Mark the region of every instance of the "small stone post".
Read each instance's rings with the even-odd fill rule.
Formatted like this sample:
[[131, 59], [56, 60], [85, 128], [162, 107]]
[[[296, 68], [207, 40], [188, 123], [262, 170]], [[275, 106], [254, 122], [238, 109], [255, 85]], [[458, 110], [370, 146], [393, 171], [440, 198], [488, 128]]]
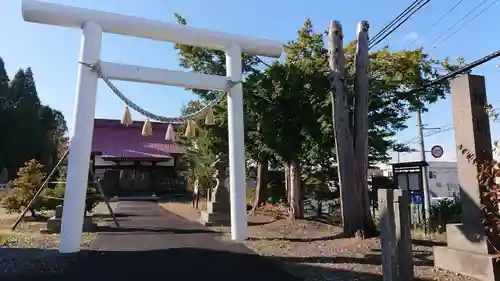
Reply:
[[381, 231], [382, 260], [383, 272], [383, 281], [411, 281], [414, 277], [410, 222], [408, 190], [379, 189], [378, 193], [379, 203], [379, 209], [381, 213], [380, 223]]
[[380, 220], [381, 240], [382, 256], [383, 278], [384, 281], [392, 281], [397, 280], [397, 264], [395, 231], [393, 199], [393, 191], [389, 189], [379, 189], [378, 194], [379, 202]]
[[409, 190], [394, 189], [393, 192], [393, 200], [395, 223], [395, 231], [397, 244], [398, 260], [398, 271], [400, 280], [413, 280], [414, 277], [413, 264], [412, 241], [411, 232], [410, 205]]
[[212, 165], [216, 171], [213, 176], [217, 182], [216, 186], [211, 190], [210, 201], [207, 201], [207, 209], [201, 212], [201, 223], [207, 226], [212, 225], [228, 225], [230, 222], [230, 196], [229, 191], [226, 185], [227, 174], [226, 170], [227, 164], [226, 160], [221, 159], [222, 156], [218, 156], [216, 160]]

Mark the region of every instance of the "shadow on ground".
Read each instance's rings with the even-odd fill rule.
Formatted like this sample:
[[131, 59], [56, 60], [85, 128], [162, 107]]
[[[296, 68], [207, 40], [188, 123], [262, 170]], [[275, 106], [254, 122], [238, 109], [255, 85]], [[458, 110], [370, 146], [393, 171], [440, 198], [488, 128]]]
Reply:
[[[348, 257], [344, 256], [326, 257], [322, 256], [300, 257], [282, 257], [282, 260], [287, 262], [294, 263], [311, 263], [319, 265], [324, 264], [347, 263], [356, 264], [382, 265], [382, 255], [380, 249], [375, 249], [371, 252], [366, 254], [362, 257]], [[432, 257], [432, 253], [427, 251], [413, 251], [413, 256], [414, 266], [433, 266], [433, 262], [430, 258]]]
[[419, 239], [412, 239], [412, 243], [415, 245], [428, 247], [441, 246], [445, 246], [447, 245], [446, 242], [439, 241], [435, 241]]
[[105, 226], [97, 226], [93, 232], [100, 233], [133, 233], [134, 235], [141, 234], [161, 233], [178, 234], [187, 234], [208, 233], [214, 233], [216, 232], [208, 229], [177, 229], [173, 228], [153, 227], [127, 227]]
[[[134, 217], [138, 215], [131, 213], [115, 213], [115, 217], [117, 218], [121, 218]], [[93, 219], [94, 218], [101, 219], [111, 219], [113, 216], [110, 214], [92, 214]]]
[[303, 219], [309, 221], [318, 222], [331, 225], [341, 226], [342, 221], [340, 217], [323, 214], [324, 215], [317, 215], [307, 216]]
[[[62, 280], [116, 280], [152, 280], [160, 278], [167, 278], [171, 280], [198, 281], [198, 280], [241, 281], [270, 280], [277, 281], [324, 280], [383, 280], [380, 275], [336, 269], [329, 269], [314, 265], [300, 263], [310, 261], [302, 259], [274, 257], [262, 257], [243, 251], [239, 252], [192, 248], [175, 248], [171, 249], [143, 251], [97, 251], [85, 250], [75, 254], [60, 254], [56, 251], [51, 251], [36, 249], [0, 249], [0, 280], [4, 281], [11, 280], [51, 281]], [[347, 262], [339, 258], [333, 258], [331, 262]], [[295, 276], [285, 271], [284, 266], [296, 274]], [[14, 262], [7, 265], [7, 259]], [[353, 262], [364, 262], [361, 259]], [[416, 279], [423, 281], [427, 279]]]
[[[185, 195], [181, 196], [164, 196], [160, 197], [157, 201], [159, 203], [187, 203], [192, 202], [192, 200], [189, 196]], [[206, 200], [204, 198], [200, 198], [200, 202], [202, 200]]]
[[265, 225], [270, 224], [277, 221], [278, 220], [271, 220], [269, 221], [250, 221], [246, 224], [249, 226], [261, 226]]
[[[346, 269], [338, 269], [321, 267], [312, 265], [298, 264], [289, 264], [287, 267], [294, 272], [301, 272], [301, 280], [308, 281], [350, 281], [354, 280], [359, 281], [382, 281], [383, 279], [382, 275], [366, 272], [351, 271]], [[421, 278], [414, 278], [413, 281], [431, 281], [435, 279]]]
[[8, 257], [20, 263], [20, 256], [30, 260], [31, 268], [15, 268], [13, 263], [5, 268], [6, 262], [0, 263], [0, 280], [21, 280], [42, 281], [69, 280], [73, 281], [84, 280], [135, 280], [156, 280], [160, 278], [166, 278], [170, 280], [197, 281], [202, 280], [237, 281], [250, 281], [261, 280], [264, 275], [265, 280], [282, 281], [298, 281], [303, 279], [295, 277], [277, 265], [278, 260], [265, 258], [246, 252], [222, 251], [186, 247], [161, 250], [141, 251], [82, 251], [76, 254], [63, 255], [53, 251], [46, 251], [35, 249], [9, 249]]
[[326, 241], [346, 238], [345, 234], [340, 233], [335, 235], [311, 238], [300, 238], [280, 237], [249, 237], [248, 240], [253, 241], [265, 240], [268, 241], [278, 241], [299, 242], [305, 242], [305, 243], [309, 242], [322, 241]]

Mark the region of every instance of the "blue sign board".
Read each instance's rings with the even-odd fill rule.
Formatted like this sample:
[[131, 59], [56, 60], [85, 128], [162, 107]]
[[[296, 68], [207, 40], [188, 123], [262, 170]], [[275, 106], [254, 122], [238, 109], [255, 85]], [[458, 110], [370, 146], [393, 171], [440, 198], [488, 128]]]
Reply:
[[419, 205], [423, 204], [422, 196], [421, 195], [417, 193], [411, 192], [410, 196], [411, 198], [411, 203], [414, 204]]

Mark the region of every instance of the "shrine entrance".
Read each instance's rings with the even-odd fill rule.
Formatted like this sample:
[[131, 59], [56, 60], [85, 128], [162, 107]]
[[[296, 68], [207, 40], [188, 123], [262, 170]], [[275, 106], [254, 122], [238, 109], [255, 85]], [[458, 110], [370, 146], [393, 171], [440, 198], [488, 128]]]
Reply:
[[[231, 239], [240, 241], [247, 239], [246, 195], [243, 108], [242, 69], [242, 53], [274, 57], [280, 57], [283, 49], [282, 42], [236, 35], [199, 28], [123, 15], [32, 0], [22, 0], [22, 14], [25, 21], [51, 25], [82, 29], [82, 40], [79, 61], [72, 136], [68, 161], [67, 184], [64, 202], [59, 251], [63, 253], [79, 252], [80, 246], [89, 167], [88, 162], [90, 158], [98, 79], [102, 78], [127, 105], [134, 105], [131, 101], [120, 95], [118, 90], [113, 88], [108, 80], [118, 80], [176, 86], [185, 88], [213, 90], [227, 92], [228, 112], [230, 187]], [[167, 42], [221, 50], [226, 51], [226, 77], [121, 64], [101, 61], [101, 49], [103, 32]], [[190, 122], [188, 117], [155, 119], [159, 121], [178, 122]], [[141, 114], [149, 118], [157, 116], [142, 110]]]

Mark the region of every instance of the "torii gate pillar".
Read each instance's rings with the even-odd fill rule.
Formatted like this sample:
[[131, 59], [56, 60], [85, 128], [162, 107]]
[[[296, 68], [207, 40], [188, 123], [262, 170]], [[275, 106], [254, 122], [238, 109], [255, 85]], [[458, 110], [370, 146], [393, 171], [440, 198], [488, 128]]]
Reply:
[[[70, 148], [68, 158], [67, 180], [65, 189], [62, 220], [60, 242], [60, 251], [68, 253], [79, 251], [81, 242], [82, 229], [85, 212], [85, 201], [88, 182], [88, 176], [90, 165], [86, 159], [90, 159], [91, 147], [93, 131], [93, 122], [95, 115], [96, 98], [98, 81], [98, 76], [87, 67], [79, 63], [78, 69], [73, 121], [73, 130], [71, 136]], [[102, 36], [102, 29], [96, 22], [86, 22], [83, 27], [81, 47], [79, 60], [83, 62], [89, 61], [94, 62], [100, 60]]]

